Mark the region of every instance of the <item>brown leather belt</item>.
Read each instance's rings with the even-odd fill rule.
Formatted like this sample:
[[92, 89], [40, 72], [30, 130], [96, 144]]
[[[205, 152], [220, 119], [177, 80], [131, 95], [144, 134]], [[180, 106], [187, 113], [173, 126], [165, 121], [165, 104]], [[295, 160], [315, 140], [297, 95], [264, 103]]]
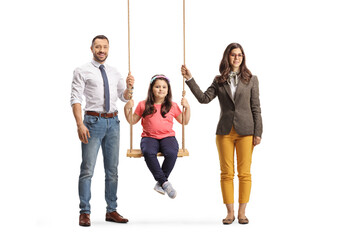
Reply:
[[86, 111], [85, 114], [88, 115], [101, 117], [106, 118], [112, 118], [118, 115], [118, 112], [110, 113], [101, 113], [90, 111]]

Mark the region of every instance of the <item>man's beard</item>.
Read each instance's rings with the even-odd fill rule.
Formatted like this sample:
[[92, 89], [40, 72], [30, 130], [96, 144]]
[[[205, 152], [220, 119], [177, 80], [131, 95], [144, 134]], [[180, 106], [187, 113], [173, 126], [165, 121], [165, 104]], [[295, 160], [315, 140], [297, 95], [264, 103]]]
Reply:
[[106, 58], [107, 60], [108, 55], [106, 55], [104, 60], [99, 59], [96, 54], [93, 54], [94, 59], [99, 62], [105, 62]]

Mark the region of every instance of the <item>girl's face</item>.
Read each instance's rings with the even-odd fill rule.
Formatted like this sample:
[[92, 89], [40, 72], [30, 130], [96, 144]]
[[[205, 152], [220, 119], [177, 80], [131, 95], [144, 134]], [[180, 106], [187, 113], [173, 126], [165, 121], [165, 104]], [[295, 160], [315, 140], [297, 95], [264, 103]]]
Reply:
[[243, 55], [240, 48], [236, 48], [232, 50], [229, 55], [229, 62], [232, 69], [232, 71], [239, 71], [239, 69], [243, 59]]
[[158, 79], [153, 86], [152, 90], [155, 98], [155, 100], [164, 100], [168, 93], [168, 85], [166, 81], [161, 79]]

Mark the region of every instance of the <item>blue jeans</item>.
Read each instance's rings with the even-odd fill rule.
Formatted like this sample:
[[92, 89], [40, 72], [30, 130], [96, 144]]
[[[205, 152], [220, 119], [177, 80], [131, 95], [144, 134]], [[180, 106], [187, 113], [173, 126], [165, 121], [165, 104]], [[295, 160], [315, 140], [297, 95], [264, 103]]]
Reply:
[[120, 137], [119, 121], [117, 116], [113, 118], [104, 118], [95, 116], [85, 115], [84, 118], [84, 124], [89, 129], [90, 137], [87, 144], [82, 143], [82, 160], [78, 186], [79, 190], [80, 206], [80, 213], [86, 213], [90, 214], [91, 182], [98, 153], [100, 146], [101, 146], [103, 155], [105, 174], [105, 199], [107, 203], [107, 212], [116, 211], [117, 203], [118, 168], [119, 156], [119, 145]]
[[[156, 181], [158, 181], [161, 185], [168, 180], [168, 178], [176, 162], [178, 153], [179, 147], [178, 143], [175, 137], [168, 137], [161, 139], [156, 139], [148, 137], [144, 137], [141, 141], [141, 150], [144, 156], [144, 158], [148, 167]], [[163, 153], [164, 157], [163, 163], [161, 167], [157, 158], [157, 154], [159, 151]]]

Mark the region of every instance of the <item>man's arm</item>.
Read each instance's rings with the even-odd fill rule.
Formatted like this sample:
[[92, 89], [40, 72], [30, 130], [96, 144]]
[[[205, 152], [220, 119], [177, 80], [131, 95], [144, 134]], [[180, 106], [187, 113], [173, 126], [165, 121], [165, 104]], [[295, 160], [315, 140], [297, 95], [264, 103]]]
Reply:
[[73, 113], [74, 117], [76, 121], [78, 134], [80, 141], [86, 144], [88, 143], [88, 138], [90, 138], [90, 134], [88, 129], [87, 128], [83, 123], [82, 115], [81, 104], [80, 103], [76, 103], [72, 105]]

